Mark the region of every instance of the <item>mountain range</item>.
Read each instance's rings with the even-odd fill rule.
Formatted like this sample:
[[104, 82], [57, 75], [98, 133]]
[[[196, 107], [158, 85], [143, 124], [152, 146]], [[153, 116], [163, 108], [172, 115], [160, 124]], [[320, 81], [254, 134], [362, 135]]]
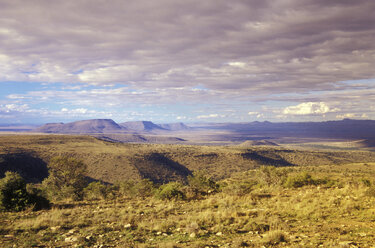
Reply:
[[[206, 139], [210, 141], [227, 141], [239, 143], [249, 140], [269, 140], [283, 138], [294, 138], [299, 139], [303, 138], [332, 139], [347, 139], [356, 140], [363, 139], [368, 140], [372, 144], [375, 139], [375, 120], [359, 120], [347, 119], [336, 121], [314, 122], [270, 122], [266, 121], [262, 122], [230, 123], [193, 123], [188, 126], [182, 123], [156, 124], [150, 121], [134, 121], [117, 123], [110, 119], [92, 119], [66, 123], [49, 123], [31, 130], [31, 132], [40, 133], [81, 134], [136, 134], [147, 135], [168, 136], [172, 133], [183, 139], [193, 140], [190, 138], [203, 140]], [[5, 129], [9, 130], [10, 126]]]
[[117, 124], [117, 123], [110, 119], [93, 119], [91, 120], [85, 120], [68, 123], [49, 123], [39, 127], [32, 130], [33, 132], [46, 133], [84, 134], [101, 133], [142, 133], [164, 131], [168, 131], [187, 130], [190, 128], [182, 123], [177, 123], [165, 124], [157, 125], [150, 121], [134, 121], [121, 123]]

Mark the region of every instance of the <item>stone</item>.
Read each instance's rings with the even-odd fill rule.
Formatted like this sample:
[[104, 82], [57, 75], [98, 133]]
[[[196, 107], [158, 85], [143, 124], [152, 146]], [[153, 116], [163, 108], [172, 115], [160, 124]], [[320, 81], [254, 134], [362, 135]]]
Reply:
[[65, 242], [73, 242], [78, 241], [78, 238], [76, 237], [67, 237], [66, 239], [65, 237]]
[[189, 237], [191, 238], [195, 238], [196, 237], [196, 233], [194, 232], [190, 234]]

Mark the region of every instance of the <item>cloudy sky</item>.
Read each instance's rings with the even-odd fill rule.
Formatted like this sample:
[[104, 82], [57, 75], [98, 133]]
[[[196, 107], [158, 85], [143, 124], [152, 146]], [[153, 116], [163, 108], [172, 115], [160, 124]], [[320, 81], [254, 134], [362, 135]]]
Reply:
[[137, 120], [150, 120], [157, 123], [170, 122], [209, 122], [278, 121], [306, 121], [337, 120], [345, 118], [362, 119], [375, 119], [375, 0], [196, 0], [126, 0], [65, 0], [61, 1], [39, 0], [0, 0], [0, 123], [39, 123], [60, 121], [65, 122], [83, 119], [110, 118], [118, 122]]

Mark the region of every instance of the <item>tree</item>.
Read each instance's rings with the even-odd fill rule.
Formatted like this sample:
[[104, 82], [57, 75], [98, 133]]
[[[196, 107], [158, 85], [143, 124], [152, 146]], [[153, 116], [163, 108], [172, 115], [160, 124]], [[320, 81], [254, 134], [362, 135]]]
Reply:
[[87, 166], [81, 161], [71, 157], [58, 156], [51, 159], [50, 163], [48, 164], [49, 174], [48, 178], [43, 181], [43, 184], [46, 188], [50, 197], [54, 199], [63, 199], [70, 198], [74, 200], [82, 199], [83, 194], [83, 190], [87, 185], [87, 180], [85, 174], [87, 170]]

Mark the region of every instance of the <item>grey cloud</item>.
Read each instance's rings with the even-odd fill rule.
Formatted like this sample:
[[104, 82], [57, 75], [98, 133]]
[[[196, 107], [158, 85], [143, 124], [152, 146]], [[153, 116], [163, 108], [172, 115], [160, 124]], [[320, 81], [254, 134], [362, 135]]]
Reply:
[[[1, 66], [5, 65], [0, 73], [7, 76], [1, 80], [59, 82], [78, 82], [98, 84], [123, 83], [140, 90], [146, 89], [203, 86], [228, 97], [238, 96], [237, 92], [245, 96], [277, 94], [291, 92], [309, 92], [313, 90], [340, 90], [340, 81], [359, 79], [374, 78], [375, 50], [375, 1], [356, 1], [309, 0], [245, 1], [174, 1], [170, 0], [154, 1], [45, 1], [1, 1], [0, 16], [0, 53], [5, 59], [0, 59]], [[244, 62], [244, 67], [230, 66], [230, 62]]]

